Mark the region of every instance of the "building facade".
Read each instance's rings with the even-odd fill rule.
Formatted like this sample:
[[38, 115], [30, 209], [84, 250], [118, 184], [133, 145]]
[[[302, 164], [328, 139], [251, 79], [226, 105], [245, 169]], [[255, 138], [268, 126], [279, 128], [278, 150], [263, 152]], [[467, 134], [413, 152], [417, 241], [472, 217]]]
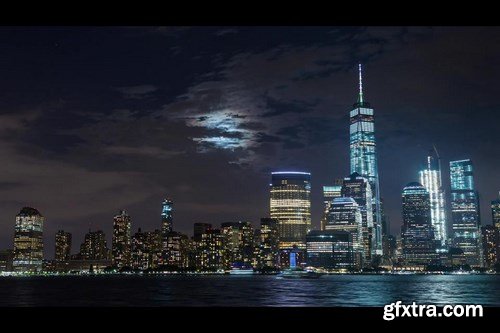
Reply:
[[499, 261], [500, 247], [500, 236], [499, 229], [493, 225], [486, 225], [481, 228], [482, 242], [484, 258], [484, 266], [492, 270]]
[[100, 230], [94, 231], [89, 230], [89, 231], [85, 236], [84, 241], [80, 247], [80, 251], [79, 260], [106, 260], [110, 259], [109, 252], [106, 239], [104, 232]]
[[168, 247], [167, 238], [169, 233], [173, 231], [173, 201], [169, 199], [164, 199], [162, 203], [161, 222], [162, 244], [162, 261], [166, 264], [168, 261]]
[[306, 238], [307, 240], [307, 265], [313, 267], [329, 269], [350, 270], [356, 268], [354, 257], [352, 238], [352, 234], [349, 232], [328, 230], [322, 231], [318, 230], [314, 230], [309, 232]]
[[184, 268], [188, 267], [188, 258], [185, 257], [189, 254], [186, 247], [188, 240], [188, 236], [179, 232], [171, 231], [167, 236], [167, 252], [168, 254], [166, 263], [164, 264], [180, 268]]
[[118, 268], [126, 267], [131, 265], [131, 218], [125, 210], [120, 210], [118, 214], [114, 216], [113, 228], [112, 247], [112, 255], [113, 265]]
[[63, 230], [56, 231], [55, 240], [55, 261], [58, 262], [69, 261], [71, 258], [72, 236], [70, 232], [66, 232]]
[[43, 260], [43, 228], [45, 219], [38, 210], [30, 207], [23, 207], [16, 217], [15, 225], [13, 260], [13, 270], [20, 272], [39, 272], [42, 270]]
[[6, 250], [1, 250], [0, 253], [0, 272], [9, 272], [13, 271], [13, 266], [12, 268], [13, 262], [13, 251], [12, 249], [8, 249]]
[[226, 238], [219, 229], [207, 229], [202, 235], [198, 250], [199, 251], [198, 264], [199, 269], [203, 271], [210, 271], [214, 272], [228, 269], [228, 261], [226, 257], [226, 247], [225, 242]]
[[353, 198], [347, 197], [341, 197], [333, 200], [328, 214], [327, 223], [325, 227], [325, 231], [349, 232], [352, 236], [352, 240], [353, 254], [356, 268], [360, 268], [363, 264], [364, 254], [364, 249], [362, 241], [362, 214], [359, 206]]
[[196, 242], [201, 242], [202, 238], [202, 235], [208, 230], [212, 229], [212, 224], [208, 223], [194, 223], [193, 230], [193, 240]]
[[325, 226], [326, 224], [328, 212], [331, 204], [333, 200], [334, 199], [342, 196], [341, 191], [343, 183], [343, 179], [335, 179], [334, 184], [334, 185], [323, 186], [323, 196], [324, 210], [323, 215], [321, 221], [321, 227], [320, 225], [321, 230], [325, 230]]
[[311, 224], [311, 205], [310, 194], [311, 188], [310, 173], [304, 172], [273, 172], [270, 190], [270, 217], [279, 221], [279, 229], [280, 249], [290, 249], [296, 247], [303, 250], [305, 249], [306, 234], [310, 230]]
[[470, 159], [451, 161], [450, 166], [451, 196], [452, 223], [453, 233], [453, 246], [462, 249], [466, 258], [467, 262], [470, 266], [479, 266], [481, 263], [481, 256], [482, 250], [480, 242], [480, 219], [478, 195], [475, 189], [473, 174], [473, 165]]
[[132, 237], [131, 242], [131, 264], [132, 268], [142, 270], [153, 269], [159, 266], [162, 261], [162, 232], [159, 230], [143, 232], [139, 227], [137, 234], [136, 232]]
[[227, 222], [221, 224], [221, 232], [226, 238], [226, 253], [230, 265], [236, 267], [252, 267], [254, 254], [254, 230], [252, 224], [249, 222], [243, 222]]
[[369, 265], [371, 263], [372, 257], [377, 254], [375, 244], [375, 235], [373, 229], [373, 204], [371, 187], [367, 179], [362, 177], [356, 172], [344, 179], [342, 189], [341, 191], [342, 197], [348, 197], [354, 199], [358, 205], [361, 213], [362, 225], [362, 229], [360, 242], [363, 248], [363, 260], [365, 265]]
[[350, 114], [350, 173], [357, 173], [362, 177], [368, 180], [371, 187], [373, 199], [373, 238], [374, 242], [373, 247], [375, 255], [382, 255], [382, 218], [380, 204], [380, 194], [378, 168], [375, 134], [374, 119], [374, 110], [364, 99], [362, 85], [361, 63], [359, 66], [359, 91], [358, 102], [354, 104]]
[[258, 260], [258, 265], [259, 269], [276, 269], [279, 265], [279, 238], [278, 223], [279, 223], [276, 219], [268, 218], [261, 218], [260, 227], [260, 231], [259, 235], [260, 239], [259, 243]]
[[499, 192], [499, 197], [495, 200], [492, 201], [491, 204], [492, 222], [495, 227], [500, 228], [500, 194]]
[[428, 154], [424, 169], [419, 172], [420, 183], [426, 188], [429, 193], [430, 198], [431, 218], [431, 222], [434, 228], [435, 239], [438, 241], [440, 249], [445, 250], [447, 238], [447, 227], [445, 205], [445, 196], [442, 184], [440, 164], [439, 157], [435, 154]]
[[416, 265], [421, 266], [429, 265], [437, 258], [436, 253], [436, 243], [431, 218], [431, 214], [430, 195], [426, 188], [418, 182], [413, 182], [406, 185], [402, 192], [402, 213], [403, 217], [402, 236], [402, 255], [405, 265], [410, 266]]

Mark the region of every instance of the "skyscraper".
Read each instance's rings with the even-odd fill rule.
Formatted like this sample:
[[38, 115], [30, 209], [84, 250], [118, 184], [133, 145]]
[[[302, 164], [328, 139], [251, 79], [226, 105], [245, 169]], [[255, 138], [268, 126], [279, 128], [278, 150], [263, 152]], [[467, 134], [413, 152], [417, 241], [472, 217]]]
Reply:
[[71, 255], [72, 237], [71, 233], [66, 232], [62, 230], [56, 231], [55, 240], [55, 260], [61, 262], [70, 260]]
[[193, 230], [193, 240], [196, 242], [201, 242], [202, 238], [202, 236], [207, 230], [212, 229], [212, 225], [209, 223], [194, 223]]
[[420, 265], [424, 266], [430, 264], [436, 257], [436, 243], [434, 235], [434, 230], [431, 220], [431, 214], [430, 195], [426, 188], [418, 182], [413, 182], [408, 184], [403, 188], [402, 195], [402, 212], [403, 216], [402, 235], [402, 243], [403, 259], [406, 265]]
[[161, 249], [162, 245], [162, 235], [160, 230], [150, 231], [144, 232], [139, 228], [137, 233], [132, 236], [131, 243], [131, 264], [134, 269], [139, 269], [144, 270], [152, 268], [156, 268], [159, 264], [161, 259], [162, 253]]
[[500, 233], [498, 228], [493, 225], [486, 225], [481, 228], [482, 240], [483, 251], [484, 255], [485, 267], [490, 268], [494, 268], [495, 264], [499, 262], [500, 246]]
[[355, 263], [353, 253], [352, 235], [351, 232], [327, 230], [322, 231], [318, 230], [313, 230], [307, 234], [307, 262], [308, 266], [332, 269], [350, 269], [355, 268]]
[[373, 248], [376, 255], [382, 255], [382, 217], [380, 207], [380, 194], [376, 147], [374, 121], [374, 111], [364, 99], [362, 85], [362, 72], [360, 63], [359, 68], [359, 91], [358, 102], [353, 105], [353, 109], [350, 113], [350, 174], [357, 172], [362, 177], [366, 178], [370, 184], [373, 195], [373, 237], [374, 243]]
[[323, 186], [323, 192], [324, 210], [323, 215], [321, 221], [321, 230], [324, 230], [325, 228], [327, 217], [330, 205], [334, 198], [341, 197], [341, 191], [343, 183], [343, 179], [335, 179], [334, 184], [335, 185]]
[[260, 236], [259, 249], [258, 254], [259, 258], [258, 263], [260, 268], [267, 268], [274, 269], [278, 267], [279, 263], [278, 247], [279, 243], [278, 226], [278, 222], [276, 219], [268, 218], [261, 218], [261, 224], [259, 236]]
[[80, 260], [109, 260], [109, 250], [107, 246], [106, 238], [104, 232], [100, 230], [94, 231], [89, 230], [89, 231], [85, 236], [84, 241], [80, 247]]
[[169, 199], [164, 199], [162, 203], [162, 211], [161, 215], [162, 227], [162, 233], [165, 234], [172, 231], [173, 229], [173, 201]]
[[210, 229], [205, 231], [202, 235], [202, 239], [199, 246], [199, 260], [198, 267], [203, 271], [215, 271], [227, 269], [229, 268], [227, 264], [226, 250], [225, 241], [226, 239], [219, 229]]
[[130, 266], [131, 262], [131, 218], [125, 210], [120, 210], [118, 214], [114, 216], [113, 230], [112, 247], [112, 255], [113, 265], [119, 268]]
[[349, 197], [355, 200], [360, 209], [362, 221], [362, 234], [360, 242], [362, 244], [364, 253], [363, 258], [365, 265], [369, 265], [373, 256], [377, 254], [375, 246], [373, 227], [373, 213], [372, 194], [371, 187], [367, 179], [362, 177], [356, 172], [344, 179], [341, 191], [342, 197]]
[[13, 260], [13, 251], [12, 249], [8, 249], [6, 250], [0, 250], [0, 272], [9, 272], [13, 270], [12, 266]]
[[334, 198], [330, 208], [325, 229], [325, 230], [340, 231], [348, 232], [352, 234], [352, 244], [354, 260], [356, 264], [356, 268], [360, 268], [363, 263], [363, 258], [364, 250], [362, 242], [362, 214], [358, 203], [353, 198], [347, 197]]
[[162, 227], [161, 232], [162, 230], [162, 257], [164, 262], [168, 262], [168, 248], [167, 239], [168, 235], [173, 229], [173, 201], [169, 199], [164, 199], [162, 203], [162, 211], [161, 215]]
[[447, 234], [447, 229], [445, 205], [444, 192], [442, 187], [440, 163], [438, 154], [436, 150], [427, 157], [424, 169], [419, 172], [420, 183], [426, 188], [430, 195], [431, 221], [434, 231], [435, 238], [438, 242], [442, 250], [446, 246]]
[[221, 224], [221, 232], [226, 238], [226, 247], [227, 255], [230, 265], [235, 266], [243, 266], [250, 267], [252, 266], [254, 251], [254, 230], [250, 222], [227, 222]]
[[310, 173], [304, 172], [273, 172], [270, 193], [270, 217], [279, 220], [279, 229], [280, 249], [290, 249], [295, 246], [299, 249], [304, 250], [306, 245], [306, 233], [310, 230], [311, 222], [311, 209], [310, 192], [311, 190]]
[[480, 231], [480, 220], [478, 196], [474, 186], [473, 171], [473, 166], [470, 159], [464, 159], [466, 160], [450, 161], [451, 199], [453, 238], [453, 245], [463, 250], [467, 263], [472, 266], [478, 266], [481, 264]]
[[167, 261], [164, 263], [167, 265], [174, 266], [180, 268], [186, 267], [185, 264], [187, 261], [185, 257], [187, 253], [183, 247], [186, 242], [188, 238], [187, 235], [177, 232], [171, 231], [173, 232], [168, 233], [167, 238], [167, 254], [168, 252]]
[[42, 270], [43, 254], [43, 232], [44, 218], [37, 209], [29, 207], [24, 207], [16, 217], [15, 226], [13, 267], [14, 271], [27, 272], [36, 272]]
[[497, 228], [500, 228], [500, 194], [499, 192], [499, 197], [491, 202], [492, 222]]

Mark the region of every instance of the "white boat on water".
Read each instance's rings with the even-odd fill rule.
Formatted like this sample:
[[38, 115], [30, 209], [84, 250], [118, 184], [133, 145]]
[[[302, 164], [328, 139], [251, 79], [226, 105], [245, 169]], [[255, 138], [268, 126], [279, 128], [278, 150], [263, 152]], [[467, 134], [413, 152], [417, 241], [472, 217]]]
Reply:
[[254, 272], [253, 268], [232, 268], [229, 272], [230, 275], [253, 275], [254, 273]]
[[278, 276], [278, 277], [288, 279], [316, 279], [325, 274], [321, 273], [314, 270], [309, 269], [295, 268], [291, 268], [289, 269], [283, 270]]

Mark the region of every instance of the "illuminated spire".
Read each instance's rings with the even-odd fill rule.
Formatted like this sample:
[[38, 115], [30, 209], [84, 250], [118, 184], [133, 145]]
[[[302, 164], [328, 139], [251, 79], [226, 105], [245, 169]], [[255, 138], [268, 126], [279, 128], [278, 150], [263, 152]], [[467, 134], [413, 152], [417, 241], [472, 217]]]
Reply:
[[362, 66], [360, 62], [359, 67], [359, 99], [358, 101], [361, 105], [363, 102], [363, 95], [362, 78]]

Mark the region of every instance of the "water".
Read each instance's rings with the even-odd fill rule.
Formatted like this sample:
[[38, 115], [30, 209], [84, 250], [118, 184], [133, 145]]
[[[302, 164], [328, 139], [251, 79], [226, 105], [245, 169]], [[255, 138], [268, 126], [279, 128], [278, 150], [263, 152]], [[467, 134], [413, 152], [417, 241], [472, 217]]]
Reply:
[[329, 306], [381, 306], [400, 300], [406, 303], [415, 302], [423, 304], [481, 304], [487, 306], [500, 306], [500, 275], [331, 275], [312, 280], [298, 279], [294, 280], [280, 279], [274, 276], [114, 276], [97, 275], [93, 276], [25, 277], [0, 277], [0, 306]]

